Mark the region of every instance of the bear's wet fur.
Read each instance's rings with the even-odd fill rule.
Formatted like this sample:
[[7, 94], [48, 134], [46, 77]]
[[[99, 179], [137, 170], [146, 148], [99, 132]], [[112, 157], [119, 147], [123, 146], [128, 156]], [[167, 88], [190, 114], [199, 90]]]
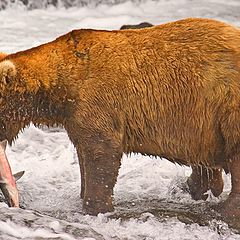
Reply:
[[[223, 212], [227, 215], [240, 215], [234, 204], [239, 203], [237, 196], [240, 192], [239, 175], [240, 163], [239, 154], [240, 132], [240, 29], [215, 20], [191, 18], [143, 29], [107, 31], [99, 30], [75, 30], [53, 41], [31, 49], [6, 56], [0, 63], [0, 121], [1, 137], [5, 137], [11, 142], [20, 130], [32, 122], [36, 125], [44, 124], [49, 126], [60, 125], [65, 128], [78, 153], [81, 173], [81, 195], [83, 199], [83, 207], [86, 212], [92, 214], [104, 213], [113, 210], [113, 188], [116, 182], [123, 153], [137, 152], [148, 155], [160, 156], [177, 163], [206, 169], [210, 168], [218, 171], [209, 182], [208, 190], [215, 184], [214, 179], [221, 183], [221, 168], [229, 170], [232, 176], [232, 190]], [[222, 192], [221, 187], [213, 188], [217, 196]], [[191, 180], [197, 182], [200, 177], [196, 173]]]
[[[211, 191], [215, 197], [217, 197], [222, 193], [224, 185], [222, 175], [222, 169], [220, 168], [206, 168], [203, 166], [191, 166], [192, 172], [190, 176], [187, 181], [188, 189], [189, 187], [189, 192], [194, 200], [206, 200], [208, 197], [208, 190], [212, 190]], [[131, 29], [136, 29], [152, 27], [154, 25], [153, 24], [146, 22], [141, 22], [140, 24], [130, 25], [125, 25], [121, 26], [120, 30]], [[225, 167], [225, 172], [229, 172], [228, 171]]]

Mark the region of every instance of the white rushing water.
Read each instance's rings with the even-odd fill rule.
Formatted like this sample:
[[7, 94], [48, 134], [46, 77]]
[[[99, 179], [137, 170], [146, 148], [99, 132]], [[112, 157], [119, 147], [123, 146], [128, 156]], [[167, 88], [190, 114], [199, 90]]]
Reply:
[[[27, 9], [42, 9], [47, 8], [52, 6], [57, 7], [63, 7], [67, 8], [74, 7], [85, 7], [83, 6], [95, 7], [102, 4], [112, 5], [126, 2], [129, 0], [1, 0], [0, 3], [0, 9], [13, 8], [19, 7]], [[147, 1], [145, 0], [131, 0], [132, 2], [137, 3], [141, 3]]]
[[[61, 129], [41, 130], [31, 126], [18, 136], [19, 137], [12, 147], [8, 147], [7, 152], [10, 163], [14, 172], [25, 170], [25, 175], [18, 183], [23, 209], [10, 209], [3, 201], [0, 205], [0, 239], [98, 239], [162, 239], [201, 239], [206, 240], [229, 239], [240, 239], [240, 235], [234, 233], [223, 223], [211, 224], [207, 226], [200, 226], [196, 224], [186, 224], [179, 221], [175, 218], [160, 219], [153, 214], [148, 212], [146, 205], [144, 213], [128, 218], [114, 218], [107, 214], [94, 217], [82, 214], [82, 203], [80, 199], [80, 176], [75, 149], [69, 140], [65, 131]], [[146, 21], [156, 24], [187, 17], [205, 17], [219, 19], [240, 26], [240, 0], [204, 0], [200, 1], [180, 0], [163, 0], [161, 1], [148, 1], [135, 3], [127, 1], [118, 5], [109, 5], [99, 4], [82, 7], [65, 8], [60, 6], [58, 8], [52, 7], [29, 11], [20, 4], [15, 4], [6, 10], [0, 12], [0, 51], [11, 53], [29, 48], [54, 39], [58, 36], [76, 28], [117, 29], [124, 24], [133, 24]], [[181, 167], [164, 160], [136, 155], [131, 156], [124, 156], [117, 184], [115, 188], [115, 199], [116, 205], [121, 206], [126, 202], [131, 205], [134, 212], [138, 207], [138, 202], [153, 201], [166, 199], [169, 201], [186, 203], [193, 206], [197, 203], [191, 199], [190, 195], [179, 188], [174, 191], [177, 185], [183, 183], [190, 174], [190, 169], [186, 167]], [[224, 176], [226, 183], [224, 190], [225, 194], [229, 191], [229, 176]], [[220, 201], [211, 198], [209, 202]], [[116, 213], [122, 209], [117, 206]]]

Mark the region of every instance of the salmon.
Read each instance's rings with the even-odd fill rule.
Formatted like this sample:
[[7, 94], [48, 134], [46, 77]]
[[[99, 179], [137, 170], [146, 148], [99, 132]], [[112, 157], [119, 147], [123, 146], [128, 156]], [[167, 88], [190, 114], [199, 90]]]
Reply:
[[18, 173], [14, 175], [12, 173], [11, 168], [9, 163], [5, 152], [7, 143], [7, 140], [3, 140], [5, 141], [0, 142], [0, 188], [6, 200], [9, 207], [19, 207], [19, 195], [18, 190], [16, 185], [16, 181], [20, 178], [21, 178], [24, 173], [24, 171]]

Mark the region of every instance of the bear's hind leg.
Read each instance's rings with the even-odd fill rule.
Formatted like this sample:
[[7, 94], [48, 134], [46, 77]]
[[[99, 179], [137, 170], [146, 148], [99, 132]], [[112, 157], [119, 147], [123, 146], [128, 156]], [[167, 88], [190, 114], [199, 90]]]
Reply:
[[222, 193], [223, 189], [222, 169], [208, 169], [204, 167], [200, 166], [196, 166], [192, 167], [192, 173], [190, 177], [188, 178], [187, 182], [189, 189], [191, 195], [194, 200], [206, 200], [208, 196], [206, 193], [209, 190], [211, 190], [214, 196], [217, 197]]
[[221, 210], [222, 214], [226, 217], [237, 217], [239, 220], [240, 216], [240, 156], [238, 155], [238, 156], [233, 158], [229, 164], [229, 168], [231, 175], [231, 183], [232, 185], [231, 192], [228, 197], [226, 201], [224, 202], [223, 207]]

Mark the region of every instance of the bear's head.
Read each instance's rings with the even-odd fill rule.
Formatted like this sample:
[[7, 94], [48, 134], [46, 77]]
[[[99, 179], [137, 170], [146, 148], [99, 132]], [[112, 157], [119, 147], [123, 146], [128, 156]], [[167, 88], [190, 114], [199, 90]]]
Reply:
[[16, 74], [16, 72], [14, 64], [10, 61], [6, 59], [5, 58], [9, 55], [0, 51], [0, 141], [7, 139], [10, 143], [15, 139], [19, 132], [21, 128], [22, 127], [18, 124], [10, 121], [6, 121], [5, 118], [4, 114], [1, 113], [1, 108], [4, 108], [4, 101], [3, 97], [6, 93], [7, 85], [13, 76], [14, 77]]
[[15, 141], [19, 133], [23, 128], [21, 125], [21, 124], [15, 122], [0, 120], [0, 141], [7, 140], [10, 145]]

